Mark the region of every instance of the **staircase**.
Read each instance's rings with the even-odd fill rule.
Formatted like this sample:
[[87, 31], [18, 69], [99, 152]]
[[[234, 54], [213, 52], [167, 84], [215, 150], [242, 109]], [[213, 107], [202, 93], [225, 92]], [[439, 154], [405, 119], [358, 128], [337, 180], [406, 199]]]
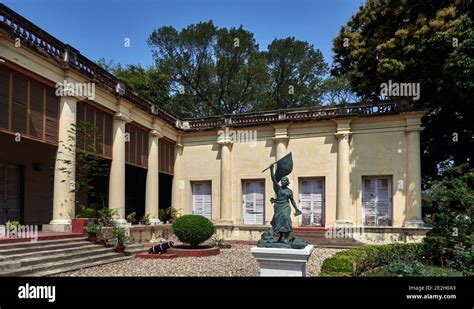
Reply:
[[326, 234], [326, 229], [322, 228], [295, 228], [290, 236], [296, 236], [304, 240], [308, 241], [308, 243], [314, 245], [317, 247], [340, 248], [343, 249], [356, 248], [364, 244], [358, 241], [353, 238], [327, 238], [325, 234]]
[[59, 273], [126, 260], [132, 258], [135, 253], [143, 252], [147, 250], [142, 244], [136, 244], [127, 246], [125, 254], [113, 252], [113, 247], [106, 247], [86, 241], [83, 237], [78, 237], [64, 239], [5, 244], [0, 244], [0, 276], [47, 276]]

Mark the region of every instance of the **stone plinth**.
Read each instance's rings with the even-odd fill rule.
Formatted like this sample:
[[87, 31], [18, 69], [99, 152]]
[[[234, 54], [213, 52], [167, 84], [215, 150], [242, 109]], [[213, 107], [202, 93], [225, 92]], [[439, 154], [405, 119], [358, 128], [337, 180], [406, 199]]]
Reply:
[[260, 276], [264, 277], [272, 276], [277, 277], [285, 276], [302, 277], [306, 277], [306, 264], [314, 248], [314, 245], [309, 245], [302, 249], [269, 248], [255, 247], [251, 248], [251, 252], [259, 264], [260, 270]]

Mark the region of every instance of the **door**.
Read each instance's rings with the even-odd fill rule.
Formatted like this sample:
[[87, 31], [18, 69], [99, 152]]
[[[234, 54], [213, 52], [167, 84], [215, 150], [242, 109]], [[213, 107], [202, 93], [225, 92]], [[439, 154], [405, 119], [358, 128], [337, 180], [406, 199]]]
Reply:
[[325, 207], [324, 186], [324, 179], [311, 178], [313, 179], [300, 179], [299, 187], [300, 197], [299, 195], [300, 208], [303, 213], [301, 217], [300, 222], [302, 226], [324, 226], [324, 211]]
[[366, 226], [391, 226], [392, 222], [392, 208], [391, 185], [391, 177], [363, 177], [363, 224]]
[[206, 181], [202, 182], [192, 182], [193, 209], [193, 214], [200, 215], [204, 216], [210, 220], [212, 219], [212, 186], [210, 181]]
[[263, 180], [252, 180], [250, 181], [243, 181], [243, 218], [244, 224], [255, 225], [264, 225], [264, 212], [265, 204], [264, 200], [265, 194], [265, 185]]
[[0, 164], [0, 224], [3, 224], [9, 220], [14, 221], [20, 221], [21, 187], [20, 185], [21, 181], [21, 170], [19, 166], [3, 164]]

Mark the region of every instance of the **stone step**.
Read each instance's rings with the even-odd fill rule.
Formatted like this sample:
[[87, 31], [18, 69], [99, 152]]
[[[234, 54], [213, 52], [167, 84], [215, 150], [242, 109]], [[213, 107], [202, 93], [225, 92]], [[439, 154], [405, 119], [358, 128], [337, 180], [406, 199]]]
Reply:
[[[36, 251], [24, 253], [15, 254], [7, 255], [0, 255], [0, 263], [6, 261], [13, 261], [18, 260], [35, 257], [50, 255], [57, 253], [68, 252], [70, 253], [77, 252], [97, 248], [99, 245], [91, 243], [85, 241], [84, 244], [80, 246], [73, 246], [70, 248], [64, 249], [64, 248], [48, 250], [43, 250], [43, 248], [37, 248], [41, 251]], [[99, 246], [102, 247], [104, 246]]]
[[107, 259], [94, 262], [78, 264], [72, 266], [59, 268], [35, 273], [29, 275], [27, 276], [36, 277], [49, 276], [61, 273], [78, 270], [91, 267], [98, 266], [111, 263], [119, 262], [133, 258], [133, 256], [117, 256], [119, 257], [109, 258]]
[[85, 240], [86, 238], [82, 236], [77, 236], [79, 237], [74, 237], [62, 239], [50, 240], [28, 241], [30, 242], [18, 242], [14, 243], [0, 244], [0, 251], [11, 249], [20, 248], [27, 248], [31, 247], [44, 246], [52, 244], [69, 243], [80, 242]]
[[118, 257], [125, 257], [121, 254], [110, 251], [109, 253], [106, 253], [95, 255], [57, 261], [34, 265], [26, 266], [15, 269], [0, 271], [0, 276], [26, 276], [37, 273], [51, 271], [73, 267], [78, 266], [82, 264], [89, 264], [95, 262], [105, 262], [106, 260]]
[[106, 248], [102, 246], [97, 245], [90, 247], [80, 247], [81, 250], [77, 250], [73, 252], [67, 249], [60, 252], [52, 253], [49, 255], [32, 256], [21, 258], [17, 260], [9, 261], [11, 260], [0, 262], [0, 271], [4, 270], [24, 267], [49, 263], [57, 261], [65, 261], [77, 258], [103, 254], [112, 252], [113, 248]]
[[24, 253], [34, 252], [40, 250], [42, 251], [60, 249], [64, 249], [82, 246], [87, 242], [84, 240], [79, 240], [77, 241], [72, 241], [52, 243], [44, 244], [39, 242], [34, 245], [26, 246], [18, 245], [18, 247], [0, 250], [0, 256], [6, 256], [19, 254]]

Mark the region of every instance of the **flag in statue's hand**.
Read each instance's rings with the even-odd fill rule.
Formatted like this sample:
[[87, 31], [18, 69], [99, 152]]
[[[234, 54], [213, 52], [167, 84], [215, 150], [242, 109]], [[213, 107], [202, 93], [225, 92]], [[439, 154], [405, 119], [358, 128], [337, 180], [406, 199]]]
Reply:
[[277, 166], [275, 173], [275, 178], [278, 183], [283, 177], [284, 177], [290, 174], [291, 173], [293, 168], [292, 154], [290, 151], [290, 153], [286, 155], [275, 163]]

